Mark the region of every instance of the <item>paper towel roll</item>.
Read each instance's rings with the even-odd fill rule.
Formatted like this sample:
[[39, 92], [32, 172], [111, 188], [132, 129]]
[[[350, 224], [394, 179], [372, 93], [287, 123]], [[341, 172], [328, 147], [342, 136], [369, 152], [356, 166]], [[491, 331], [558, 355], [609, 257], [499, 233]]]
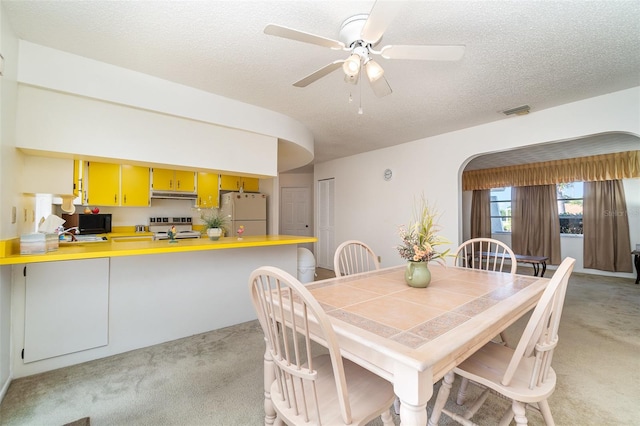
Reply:
[[66, 213], [70, 214], [74, 214], [75, 212], [75, 207], [73, 203], [75, 196], [73, 195], [62, 195], [61, 197], [62, 199], [61, 210]]

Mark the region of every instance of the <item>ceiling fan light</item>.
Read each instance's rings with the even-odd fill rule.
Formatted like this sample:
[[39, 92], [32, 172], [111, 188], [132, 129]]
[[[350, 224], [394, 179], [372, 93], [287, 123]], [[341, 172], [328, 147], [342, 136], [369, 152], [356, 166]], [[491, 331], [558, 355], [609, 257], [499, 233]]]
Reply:
[[343, 64], [343, 69], [344, 73], [348, 76], [353, 76], [358, 74], [360, 70], [360, 63], [361, 61], [360, 56], [356, 54], [352, 54]]
[[379, 64], [373, 60], [369, 60], [365, 65], [365, 69], [370, 82], [376, 82], [379, 78], [383, 76], [384, 72], [383, 68]]

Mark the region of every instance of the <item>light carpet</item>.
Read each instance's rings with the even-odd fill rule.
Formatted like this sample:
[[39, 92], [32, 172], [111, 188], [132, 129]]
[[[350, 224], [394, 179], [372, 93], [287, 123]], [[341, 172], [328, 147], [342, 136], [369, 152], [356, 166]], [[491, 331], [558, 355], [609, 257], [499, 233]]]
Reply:
[[[259, 425], [263, 423], [263, 335], [258, 323], [254, 321], [223, 329], [13, 381], [0, 407], [0, 425], [61, 425], [89, 416], [91, 426], [112, 425]], [[637, 402], [640, 389], [640, 287], [631, 280], [575, 274], [570, 280], [560, 331], [560, 341], [552, 363], [558, 375], [558, 386], [549, 401], [557, 425], [640, 425], [640, 406]], [[474, 419], [479, 425], [495, 425], [510, 402], [491, 397]], [[506, 331], [511, 342], [516, 342], [528, 318], [524, 318]], [[529, 424], [535, 426], [545, 424], [538, 413], [528, 412]], [[443, 415], [440, 425], [454, 424]], [[447, 405], [451, 410], [461, 410], [450, 400]], [[438, 384], [428, 408], [429, 412], [438, 389]], [[454, 384], [452, 396], [460, 383], [459, 378]], [[381, 426], [380, 419], [369, 424]]]

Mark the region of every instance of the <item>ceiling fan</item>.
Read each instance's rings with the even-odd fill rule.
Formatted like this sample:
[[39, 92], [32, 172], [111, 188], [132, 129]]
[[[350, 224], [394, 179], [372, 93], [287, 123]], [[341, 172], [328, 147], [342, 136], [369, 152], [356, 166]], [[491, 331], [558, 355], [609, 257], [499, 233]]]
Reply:
[[380, 43], [384, 32], [402, 6], [403, 2], [377, 0], [369, 14], [361, 14], [353, 16], [345, 20], [340, 29], [338, 40], [331, 39], [275, 24], [268, 24], [264, 30], [265, 34], [317, 45], [335, 50], [342, 50], [350, 53], [347, 59], [334, 61], [294, 83], [294, 87], [305, 87], [341, 67], [345, 75], [345, 82], [357, 85], [363, 69], [376, 96], [381, 97], [391, 94], [392, 91], [385, 77], [383, 68], [371, 57], [378, 54], [386, 59], [432, 60], [449, 61], [460, 60], [464, 54], [465, 46], [461, 45], [386, 45], [375, 51], [376, 46]]

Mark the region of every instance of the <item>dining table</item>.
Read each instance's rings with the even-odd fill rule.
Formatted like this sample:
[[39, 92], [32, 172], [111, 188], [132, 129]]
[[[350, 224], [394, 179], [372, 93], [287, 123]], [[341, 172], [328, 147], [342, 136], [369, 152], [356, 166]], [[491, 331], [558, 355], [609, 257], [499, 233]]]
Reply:
[[[406, 285], [404, 275], [406, 267], [402, 265], [309, 283], [306, 287], [320, 304], [329, 317], [340, 345], [342, 356], [375, 373], [392, 383], [400, 404], [401, 425], [427, 425], [427, 403], [432, 397], [434, 384], [455, 367], [533, 308], [549, 282], [546, 278], [442, 265], [433, 262], [429, 264], [432, 278], [427, 288], [416, 288]], [[269, 411], [269, 401], [265, 399], [265, 409]], [[264, 366], [268, 369], [268, 358]]]

